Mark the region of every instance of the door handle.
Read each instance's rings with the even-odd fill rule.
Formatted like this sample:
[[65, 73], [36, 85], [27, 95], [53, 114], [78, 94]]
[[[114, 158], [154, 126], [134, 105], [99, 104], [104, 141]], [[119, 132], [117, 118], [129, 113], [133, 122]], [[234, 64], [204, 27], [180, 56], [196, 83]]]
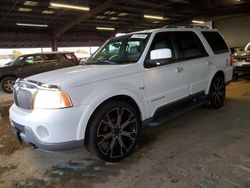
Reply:
[[214, 63], [211, 61], [207, 61], [207, 65], [212, 65]]
[[178, 73], [179, 73], [183, 71], [183, 67], [181, 65], [179, 68], [178, 66], [176, 70], [177, 72]]

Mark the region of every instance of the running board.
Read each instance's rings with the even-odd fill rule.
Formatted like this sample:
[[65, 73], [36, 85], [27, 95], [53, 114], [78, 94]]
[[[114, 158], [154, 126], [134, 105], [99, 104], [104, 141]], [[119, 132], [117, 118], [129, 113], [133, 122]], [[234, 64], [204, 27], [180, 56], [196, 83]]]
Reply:
[[160, 112], [160, 113], [155, 115], [147, 124], [149, 125], [147, 126], [157, 126], [173, 118], [191, 110], [201, 106], [207, 103], [207, 98], [206, 96], [202, 96], [197, 99], [194, 99], [190, 101], [176, 105], [177, 106], [170, 106], [169, 108], [165, 108], [165, 110]]

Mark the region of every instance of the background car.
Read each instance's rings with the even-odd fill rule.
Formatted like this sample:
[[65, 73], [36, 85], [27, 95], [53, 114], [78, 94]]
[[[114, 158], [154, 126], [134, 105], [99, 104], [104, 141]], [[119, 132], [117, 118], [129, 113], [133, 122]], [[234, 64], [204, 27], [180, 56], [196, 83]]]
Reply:
[[23, 78], [40, 73], [57, 69], [73, 66], [79, 65], [79, 61], [76, 57], [73, 52], [55, 52], [51, 53], [42, 53], [23, 55], [14, 60], [11, 64], [0, 67], [0, 76], [1, 88], [4, 92], [8, 93], [12, 93], [14, 84], [16, 79], [19, 78]]
[[235, 77], [238, 77], [239, 74], [250, 73], [250, 42], [249, 42], [241, 48], [238, 49], [233, 55], [233, 62], [234, 60], [233, 67], [233, 73]]

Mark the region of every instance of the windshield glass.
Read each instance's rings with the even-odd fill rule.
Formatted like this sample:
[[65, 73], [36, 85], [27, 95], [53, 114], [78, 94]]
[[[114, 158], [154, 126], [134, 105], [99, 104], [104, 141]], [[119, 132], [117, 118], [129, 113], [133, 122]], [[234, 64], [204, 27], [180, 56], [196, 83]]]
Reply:
[[21, 62], [24, 57], [25, 56], [21, 56], [17, 58], [13, 61], [12, 65], [13, 64], [14, 65], [20, 65]]
[[250, 42], [248, 43], [239, 50], [241, 51], [250, 51]]
[[148, 33], [144, 34], [143, 33], [139, 34], [132, 34], [114, 38], [105, 43], [103, 46], [98, 49], [96, 53], [95, 53], [87, 60], [86, 64], [117, 64], [134, 63], [138, 61], [142, 54], [146, 45], [149, 35]]

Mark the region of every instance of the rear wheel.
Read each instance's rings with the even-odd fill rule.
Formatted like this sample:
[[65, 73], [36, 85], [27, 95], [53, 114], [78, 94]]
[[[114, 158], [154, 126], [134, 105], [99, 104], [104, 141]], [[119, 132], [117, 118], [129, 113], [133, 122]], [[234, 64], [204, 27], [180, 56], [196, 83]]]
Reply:
[[8, 93], [12, 93], [13, 91], [13, 87], [15, 83], [16, 79], [15, 77], [6, 77], [2, 79], [1, 83], [1, 87], [4, 92]]
[[221, 107], [224, 104], [225, 98], [226, 89], [225, 82], [224, 78], [221, 76], [216, 76], [212, 81], [210, 88], [208, 99], [209, 100], [209, 104], [211, 107], [216, 109]]
[[121, 160], [128, 156], [133, 150], [136, 144], [140, 126], [140, 119], [138, 114], [136, 110], [128, 104], [124, 102], [118, 101], [113, 101], [104, 105], [96, 112], [89, 125], [90, 126], [86, 142], [87, 149], [93, 154], [99, 158], [106, 161], [112, 162], [116, 162]]

